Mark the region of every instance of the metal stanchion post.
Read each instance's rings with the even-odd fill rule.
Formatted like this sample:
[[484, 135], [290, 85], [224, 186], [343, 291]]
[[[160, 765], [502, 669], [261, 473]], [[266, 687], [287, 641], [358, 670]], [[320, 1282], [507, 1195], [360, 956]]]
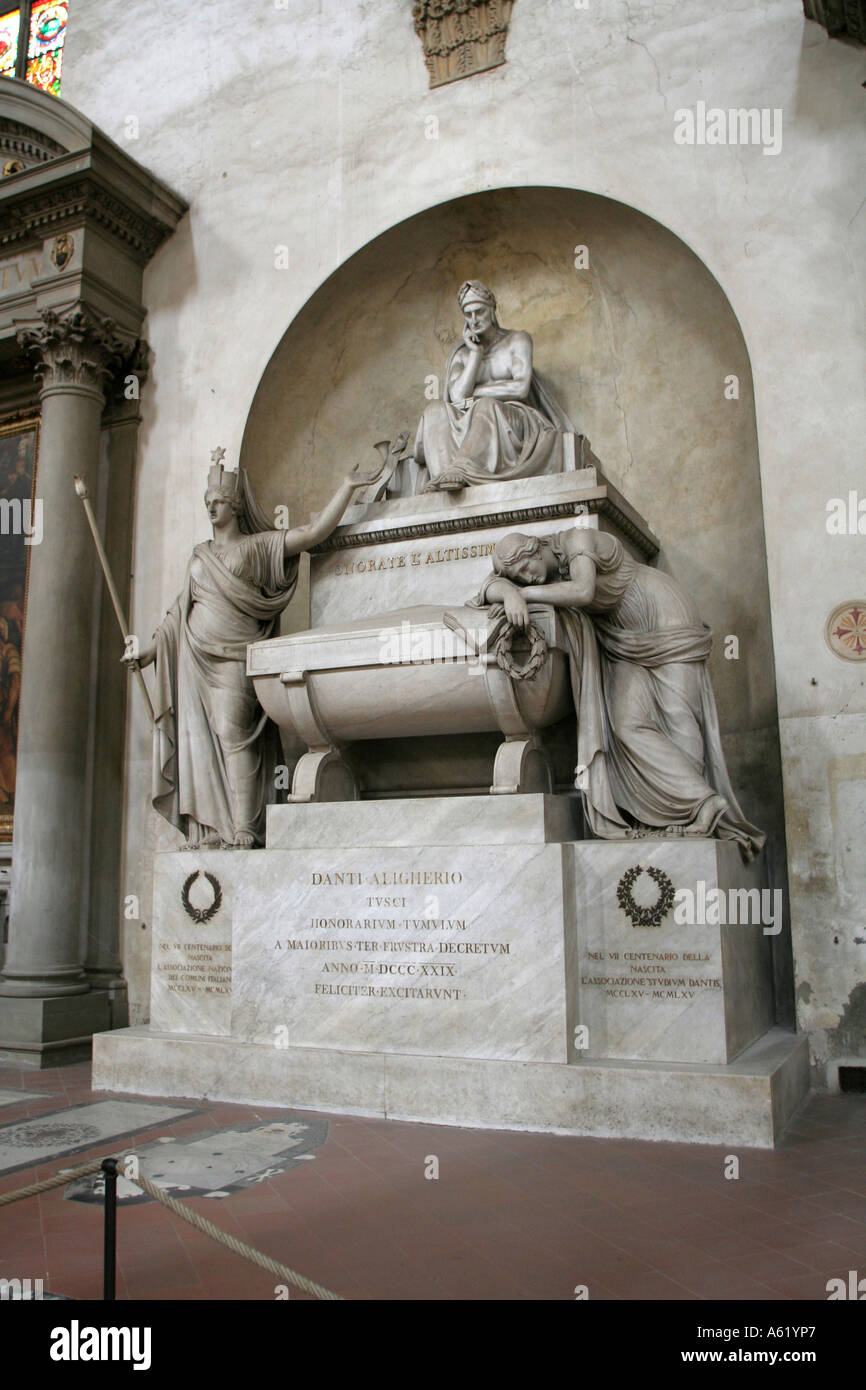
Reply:
[[107, 1158], [102, 1161], [101, 1168], [105, 1181], [104, 1206], [104, 1282], [103, 1301], [115, 1301], [117, 1182], [117, 1158]]

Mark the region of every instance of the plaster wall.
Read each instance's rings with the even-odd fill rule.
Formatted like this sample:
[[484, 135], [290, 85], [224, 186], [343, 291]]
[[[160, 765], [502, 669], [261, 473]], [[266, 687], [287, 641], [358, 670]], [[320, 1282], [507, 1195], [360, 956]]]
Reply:
[[[139, 0], [133, 30], [149, 36], [146, 49], [132, 42], [129, 8], [119, 0], [76, 0], [64, 66], [64, 96], [190, 202], [190, 214], [148, 267], [144, 289], [154, 366], [142, 403], [136, 526], [134, 626], [146, 635], [179, 588], [190, 547], [208, 534], [200, 496], [209, 450], [222, 443], [236, 460], [256, 388], [288, 326], [330, 273], [379, 234], [421, 210], [485, 189], [536, 186], [585, 190], [633, 208], [673, 231], [718, 282], [742, 330], [753, 376], [784, 780], [801, 1025], [810, 1031], [817, 1063], [866, 1051], [855, 991], [864, 977], [863, 860], [866, 691], [863, 667], [832, 656], [823, 639], [824, 620], [835, 603], [864, 596], [864, 537], [826, 534], [826, 500], [862, 486], [864, 425], [862, 316], [863, 48], [833, 41], [803, 17], [799, 0], [714, 5], [705, 0], [659, 0], [637, 6], [605, 0], [580, 10], [559, 0], [515, 4], [504, 68], [430, 92], [408, 0], [297, 0], [285, 9], [212, 2], [206, 16], [165, 0]], [[656, 466], [631, 423], [642, 416], [654, 441], [663, 439], [676, 390], [669, 355], [645, 333], [645, 374], [639, 373], [635, 286], [608, 281], [609, 320], [591, 342], [602, 356], [575, 361], [575, 381], [559, 383], [610, 474], [665, 539], [675, 531], [666, 522], [687, 508], [697, 449], [703, 472], [715, 446], [677, 426], [671, 436], [676, 455], [663, 508], [651, 490]], [[126, 885], [148, 922], [152, 850], [175, 841], [144, 809], [150, 767], [147, 725], [134, 708], [126, 802]], [[674, 142], [675, 111], [698, 103], [782, 112], [782, 149], [770, 156], [758, 146], [681, 146]], [[721, 496], [706, 519], [712, 543], [678, 532], [677, 575], [701, 582], [705, 617], [717, 625], [729, 602], [724, 585], [713, 591], [711, 564], [727, 521]], [[149, 933], [130, 920], [124, 945], [136, 1017], [146, 1011]], [[709, 379], [730, 346], [734, 373], [743, 360], [736, 333], [722, 333], [699, 369]], [[296, 504], [320, 504], [331, 480], [322, 470]], [[533, 309], [533, 327], [545, 318], [531, 296], [514, 304], [514, 320]], [[653, 327], [682, 319], [676, 295]], [[767, 709], [767, 688], [754, 688], [745, 707]], [[605, 268], [605, 246], [589, 243], [591, 265]], [[750, 395], [742, 378], [739, 440]], [[578, 302], [567, 312], [583, 325]]]

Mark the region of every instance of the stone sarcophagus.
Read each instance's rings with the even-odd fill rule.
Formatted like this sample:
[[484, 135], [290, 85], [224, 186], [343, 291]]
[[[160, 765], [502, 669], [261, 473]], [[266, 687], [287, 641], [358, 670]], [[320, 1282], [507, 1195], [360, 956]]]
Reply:
[[299, 741], [306, 749], [295, 768], [290, 801], [354, 800], [359, 794], [356, 775], [343, 753], [346, 745], [375, 740], [497, 733], [503, 737], [495, 756], [491, 793], [553, 791], [550, 763], [537, 733], [565, 718], [572, 709], [567, 650], [555, 610], [546, 604], [531, 606], [535, 640], [514, 639], [509, 660], [519, 669], [532, 662], [531, 675], [514, 680], [501, 665], [495, 625], [489, 609], [422, 605], [331, 627], [324, 627], [252, 645], [248, 652], [248, 670], [263, 708], [291, 741]]
[[[574, 774], [574, 717], [567, 652], [557, 611], [549, 605], [532, 605], [533, 621], [548, 650], [542, 665], [527, 679], [513, 679], [499, 666], [490, 610], [462, 606], [489, 574], [494, 545], [509, 529], [542, 536], [576, 525], [613, 532], [641, 560], [653, 559], [659, 544], [642, 519], [599, 473], [588, 443], [582, 439], [575, 467], [562, 473], [376, 502], [352, 509], [336, 532], [311, 556], [310, 589], [312, 629], [250, 645], [247, 666], [261, 704], [282, 731], [285, 745], [300, 752], [289, 799], [296, 801], [353, 799], [363, 792], [366, 797], [527, 792], [571, 788]], [[517, 638], [512, 663], [521, 667], [532, 654]]]

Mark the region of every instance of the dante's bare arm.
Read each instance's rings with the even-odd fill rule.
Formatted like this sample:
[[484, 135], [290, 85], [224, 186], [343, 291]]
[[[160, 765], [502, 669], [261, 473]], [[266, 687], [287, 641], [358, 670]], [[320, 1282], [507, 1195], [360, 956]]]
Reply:
[[477, 397], [487, 396], [499, 399], [526, 400], [530, 393], [533, 365], [532, 337], [526, 332], [518, 332], [513, 335], [511, 355], [511, 376], [497, 379], [476, 387], [473, 394]]
[[449, 399], [455, 404], [461, 404], [477, 393], [475, 383], [483, 352], [482, 348], [473, 338], [468, 328], [464, 328], [464, 346], [459, 349], [455, 355], [450, 377], [447, 387]]

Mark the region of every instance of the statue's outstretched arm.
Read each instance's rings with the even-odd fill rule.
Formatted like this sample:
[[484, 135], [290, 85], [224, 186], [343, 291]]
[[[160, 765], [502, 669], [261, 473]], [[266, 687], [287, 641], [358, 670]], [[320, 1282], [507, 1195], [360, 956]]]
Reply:
[[285, 551], [287, 555], [295, 555], [314, 546], [327, 539], [339, 523], [356, 490], [376, 484], [387, 466], [387, 457], [373, 471], [363, 471], [356, 467], [342, 482], [336, 492], [316, 518], [305, 525], [285, 531]]

